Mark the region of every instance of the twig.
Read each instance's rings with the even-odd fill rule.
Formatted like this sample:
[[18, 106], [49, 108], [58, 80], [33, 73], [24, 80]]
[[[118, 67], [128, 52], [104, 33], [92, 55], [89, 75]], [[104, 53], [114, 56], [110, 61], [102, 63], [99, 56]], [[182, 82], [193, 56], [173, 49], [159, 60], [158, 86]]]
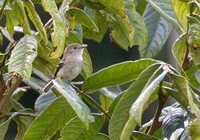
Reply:
[[12, 81], [10, 82], [14, 81], [14, 83], [12, 83], [11, 87], [8, 89], [7, 90], [5, 94], [5, 96], [0, 103], [0, 112], [2, 112], [2, 111], [7, 104], [10, 98], [14, 92], [18, 87], [20, 84], [22, 80], [22, 77], [17, 75], [13, 75], [12, 80], [11, 78]]
[[8, 1], [9, 0], [4, 0], [3, 4], [0, 11], [0, 20], [2, 18], [4, 9]]
[[159, 120], [160, 115], [164, 105], [167, 100], [169, 96], [170, 95], [163, 95], [162, 91], [162, 87], [160, 87], [158, 94], [159, 103], [154, 117], [153, 122], [147, 133], [148, 135], [152, 135], [155, 131], [156, 130], [161, 126], [161, 122]]

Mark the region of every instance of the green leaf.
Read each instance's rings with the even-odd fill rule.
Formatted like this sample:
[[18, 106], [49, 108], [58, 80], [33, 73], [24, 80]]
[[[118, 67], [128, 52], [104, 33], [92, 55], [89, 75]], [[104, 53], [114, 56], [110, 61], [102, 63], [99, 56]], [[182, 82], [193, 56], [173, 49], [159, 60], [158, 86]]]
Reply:
[[[125, 125], [128, 120], [129, 116], [129, 111], [133, 103], [139, 96], [149, 79], [155, 71], [159, 68], [160, 64], [153, 64], [151, 65], [145, 69], [144, 70], [136, 80], [128, 89], [122, 96], [119, 101], [111, 117], [109, 125], [109, 135], [111, 139], [112, 140], [119, 140], [121, 137], [123, 129]], [[139, 66], [138, 64], [137, 66]]]
[[90, 93], [96, 91], [104, 87], [119, 85], [136, 79], [139, 74], [150, 65], [157, 62], [157, 61], [150, 59], [140, 59], [142, 60], [134, 61], [130, 61], [119, 63], [103, 69], [93, 74], [85, 80], [82, 86], [82, 91]]
[[161, 17], [159, 13], [154, 10], [150, 5], [148, 5], [143, 14], [143, 18], [148, 30], [148, 41], [146, 46], [140, 46], [139, 49], [141, 57], [148, 57], [153, 58], [157, 56], [157, 55], [160, 51], [164, 45], [172, 30], [172, 26], [162, 17]]
[[48, 47], [43, 46], [40, 44], [38, 44], [38, 54], [34, 62], [33, 61], [33, 66], [37, 69], [45, 74], [55, 75], [54, 74], [55, 70], [60, 60], [58, 59], [60, 58], [53, 59], [49, 58], [50, 50]]
[[[16, 122], [18, 131], [17, 136], [16, 135], [15, 140], [21, 140], [23, 137], [26, 131], [31, 123], [34, 119], [34, 117], [32, 116], [19, 116], [19, 115], [15, 117], [14, 120]], [[26, 112], [24, 111], [22, 112], [29, 113], [30, 113], [30, 111]]]
[[137, 0], [135, 1], [136, 5], [136, 11], [141, 15], [142, 15], [147, 5], [147, 2], [143, 0]]
[[144, 133], [134, 131], [132, 135], [133, 139], [136, 140], [160, 140], [160, 139], [153, 136], [151, 136], [146, 134], [142, 134]]
[[[153, 92], [158, 88], [160, 83], [164, 78], [168, 72], [169, 71], [165, 70], [160, 74], [160, 68], [162, 67], [159, 67], [152, 75], [149, 79], [147, 83], [141, 92], [139, 96], [134, 102], [130, 109], [129, 114], [130, 114], [128, 120], [125, 125], [122, 132], [121, 139], [124, 140], [128, 139], [131, 136], [132, 132], [137, 125], [141, 125], [142, 114], [144, 110], [147, 106], [148, 105], [149, 105], [151, 101], [152, 103], [152, 99], [154, 100], [156, 99], [151, 98], [153, 95], [154, 94], [158, 92]], [[163, 67], [165, 67], [164, 65]]]
[[187, 45], [186, 34], [184, 34], [180, 36], [174, 43], [172, 49], [173, 56], [175, 57], [176, 61], [180, 67], [182, 67], [185, 57], [187, 50]]
[[106, 135], [101, 133], [98, 133], [94, 139], [95, 140], [110, 140], [109, 136]]
[[171, 1], [173, 8], [174, 12], [175, 10], [176, 16], [180, 24], [186, 32], [188, 24], [187, 22], [187, 19], [186, 15], [190, 13], [190, 11], [188, 7], [189, 7], [188, 5], [188, 1], [183, 2], [185, 1], [183, 1], [177, 0], [171, 0]]
[[196, 140], [200, 139], [200, 137], [199, 133], [200, 133], [199, 127], [200, 123], [199, 125], [199, 119], [194, 119], [192, 123], [190, 124], [189, 124], [188, 128], [188, 132], [190, 137], [192, 140]]
[[72, 7], [74, 8], [70, 8], [67, 12], [67, 16], [69, 16], [69, 18], [76, 18], [74, 19], [76, 23], [77, 22], [83, 25], [92, 31], [97, 32], [99, 32], [99, 30], [97, 26], [94, 21], [90, 18], [88, 14], [82, 10], [78, 8]]
[[61, 134], [61, 138], [58, 140], [94, 140], [94, 138], [96, 135], [101, 129], [104, 123], [104, 116], [100, 115], [94, 115], [95, 119], [95, 121], [89, 125], [89, 128], [87, 129], [81, 120], [77, 117], [74, 118], [69, 121], [62, 130], [60, 136]]
[[53, 20], [53, 24], [54, 30], [52, 34], [51, 35], [53, 46], [53, 50], [50, 55], [51, 58], [57, 58], [61, 56], [64, 50], [65, 44], [65, 39], [67, 35], [67, 29], [61, 17], [55, 2], [54, 0], [41, 0], [42, 4], [43, 8], [44, 6], [45, 11], [50, 12], [48, 13], [52, 16]]
[[139, 14], [139, 12], [138, 14], [135, 8], [135, 5], [133, 4], [131, 0], [125, 0], [125, 6], [128, 18], [130, 22], [131, 26], [132, 26], [134, 31], [133, 36], [130, 43], [130, 46], [135, 45], [147, 46], [146, 45], [148, 36], [147, 35], [147, 29], [144, 22]]
[[11, 117], [5, 121], [4, 122], [0, 124], [0, 139], [3, 140], [4, 140], [5, 135], [8, 129], [8, 127], [12, 119]]
[[99, 2], [104, 6], [106, 10], [112, 12], [113, 14], [117, 14], [121, 16], [124, 16], [125, 15], [124, 11], [125, 7], [124, 0], [116, 0], [118, 1], [114, 0], [108, 0], [110, 1], [106, 0], [98, 0], [98, 2]]
[[62, 95], [61, 97], [59, 97], [46, 109], [35, 119], [27, 130], [23, 138], [23, 140], [37, 140], [50, 139], [55, 133], [57, 131], [63, 128], [67, 122], [68, 122], [77, 115], [75, 113], [73, 110], [66, 100]]
[[[27, 16], [26, 15], [25, 10], [21, 1], [20, 0], [16, 0], [14, 1], [10, 1], [11, 6], [12, 10], [12, 14], [13, 12], [15, 17], [14, 19], [18, 19], [17, 20], [20, 24], [21, 25], [23, 26], [24, 33], [27, 34], [31, 34], [31, 31]], [[12, 19], [13, 18], [9, 19], [12, 20]]]
[[15, 72], [22, 76], [22, 77], [26, 79], [30, 79], [32, 71], [32, 63], [37, 55], [37, 43], [36, 39], [33, 36], [27, 35], [20, 39], [20, 40], [16, 45], [12, 51], [11, 55], [9, 59], [8, 66], [8, 71], [11, 72]]
[[182, 34], [184, 31], [184, 30], [179, 23], [172, 5], [171, 0], [147, 0], [148, 3], [162, 16], [170, 23], [174, 26], [174, 28], [180, 33], [178, 34]]
[[87, 105], [83, 102], [74, 89], [68, 84], [62, 82], [61, 80], [57, 79], [58, 80], [53, 80], [53, 83], [56, 89], [65, 97], [67, 101], [71, 106], [81, 121], [87, 126], [92, 122], [94, 121], [94, 119], [92, 115], [90, 114], [90, 110]]
[[30, 19], [33, 23], [40, 35], [40, 37], [43, 39], [45, 46], [48, 42], [48, 40], [46, 32], [43, 26], [43, 24], [38, 14], [35, 9], [34, 5], [33, 4], [30, 0], [26, 1], [23, 1], [23, 3], [26, 8]]
[[0, 46], [3, 45], [3, 36], [1, 32], [0, 33]]
[[158, 76], [154, 79], [153, 80], [149, 85], [144, 88], [140, 95], [137, 99], [132, 106], [130, 110], [130, 118], [134, 118], [138, 124], [141, 124], [142, 112], [144, 111], [145, 107], [145, 106], [147, 103], [151, 95], [154, 91], [158, 87], [160, 83], [164, 78], [168, 72], [169, 71], [165, 70], [159, 75], [156, 75]]
[[111, 34], [114, 41], [123, 49], [127, 51], [129, 46], [131, 45], [131, 41], [132, 42], [130, 37], [134, 36], [133, 35], [133, 30], [131, 26], [128, 18], [121, 17], [116, 15], [117, 16], [114, 16], [108, 15], [108, 24], [110, 28], [111, 26], [112, 30]]
[[75, 28], [73, 30], [69, 30], [68, 36], [66, 42], [67, 44], [78, 43], [82, 44], [83, 35], [82, 30], [82, 26], [80, 24], [76, 24]]
[[90, 76], [93, 72], [93, 70], [92, 61], [89, 53], [87, 49], [84, 49], [83, 58], [84, 61], [82, 73], [81, 73], [84, 78], [86, 78]]
[[91, 39], [100, 43], [102, 40], [107, 30], [107, 23], [106, 18], [107, 14], [105, 13], [100, 13], [100, 11], [93, 10], [88, 8], [84, 8], [87, 10], [85, 10], [87, 13], [97, 26], [99, 30], [99, 32], [97, 33], [87, 29], [87, 28], [83, 26], [83, 37], [89, 39]]
[[192, 58], [195, 64], [200, 65], [200, 57], [199, 53], [200, 55], [200, 50], [192, 48], [190, 48], [190, 53], [191, 51]]

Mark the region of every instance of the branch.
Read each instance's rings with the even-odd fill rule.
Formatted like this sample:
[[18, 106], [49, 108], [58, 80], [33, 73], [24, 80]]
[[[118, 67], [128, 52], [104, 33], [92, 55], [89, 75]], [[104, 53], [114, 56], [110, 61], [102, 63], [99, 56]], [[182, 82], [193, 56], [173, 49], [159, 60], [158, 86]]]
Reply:
[[10, 98], [14, 92], [18, 87], [20, 84], [22, 80], [22, 77], [18, 75], [13, 75], [12, 80], [11, 78], [11, 83], [12, 83], [10, 88], [8, 88], [5, 94], [5, 96], [0, 103], [0, 112], [2, 112], [2, 111], [7, 104], [10, 99]]

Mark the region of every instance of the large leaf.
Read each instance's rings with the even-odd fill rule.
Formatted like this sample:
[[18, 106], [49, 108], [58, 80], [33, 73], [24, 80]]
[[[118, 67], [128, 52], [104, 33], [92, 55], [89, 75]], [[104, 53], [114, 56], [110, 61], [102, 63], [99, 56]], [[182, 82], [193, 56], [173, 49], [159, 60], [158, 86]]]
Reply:
[[71, 106], [81, 121], [87, 126], [92, 122], [94, 121], [94, 119], [92, 115], [90, 114], [90, 110], [87, 105], [83, 102], [74, 89], [68, 84], [62, 82], [61, 80], [57, 79], [58, 80], [53, 80], [53, 83], [56, 89], [65, 97], [67, 101]]
[[123, 129], [125, 125], [128, 120], [129, 116], [129, 111], [133, 103], [139, 96], [147, 82], [154, 72], [158, 69], [160, 65], [158, 64], [153, 64], [144, 70], [136, 80], [128, 89], [122, 96], [119, 101], [112, 115], [109, 126], [109, 135], [111, 139], [112, 140], [119, 140], [121, 137]]
[[106, 135], [101, 133], [98, 133], [95, 138], [94, 140], [110, 140], [109, 136]]
[[49, 139], [54, 135], [56, 131], [62, 129], [65, 125], [68, 122], [77, 115], [75, 113], [64, 97], [62, 96], [63, 97], [59, 97], [46, 109], [35, 119], [27, 130], [24, 137], [23, 136], [23, 140], [40, 140]]
[[95, 119], [95, 121], [89, 125], [89, 128], [87, 129], [81, 120], [77, 117], [74, 118], [66, 124], [66, 126], [62, 129], [61, 134], [61, 138], [58, 140], [94, 140], [95, 135], [99, 132], [102, 127], [104, 123], [104, 116], [100, 115], [94, 115]]
[[181, 35], [184, 31], [184, 30], [179, 23], [172, 5], [171, 0], [147, 0], [148, 3], [162, 16], [175, 27], [175, 28]]
[[20, 40], [16, 45], [12, 51], [11, 55], [9, 59], [8, 66], [8, 71], [11, 72], [15, 72], [19, 74], [24, 78], [29, 79], [31, 75], [32, 71], [32, 63], [37, 55], [37, 43], [36, 39], [33, 36], [27, 35], [20, 39]]
[[38, 14], [35, 9], [34, 5], [33, 4], [30, 0], [26, 1], [23, 1], [23, 3], [25, 6], [27, 10], [29, 17], [33, 23], [39, 33], [45, 44], [45, 46], [48, 42], [48, 40], [46, 32], [43, 26], [43, 24]]
[[41, 0], [42, 4], [43, 8], [44, 6], [45, 11], [48, 11], [52, 17], [53, 19], [53, 24], [54, 30], [52, 34], [51, 35], [53, 46], [53, 50], [50, 55], [51, 58], [57, 58], [61, 56], [64, 50], [65, 44], [65, 39], [67, 35], [67, 30], [65, 25], [61, 17], [55, 2], [54, 0]]
[[75, 22], [77, 22], [83, 25], [89, 29], [95, 32], [98, 32], [99, 30], [97, 26], [94, 22], [89, 16], [90, 15], [86, 15], [88, 14], [82, 10], [78, 8], [77, 8], [73, 7], [75, 8], [70, 8], [68, 12], [67, 11], [67, 16], [69, 16], [69, 18], [74, 18]]
[[128, 82], [132, 80], [135, 80], [140, 73], [146, 68], [157, 61], [150, 59], [140, 59], [142, 60], [135, 61], [131, 61], [119, 63], [103, 69], [93, 74], [85, 80], [82, 86], [83, 91], [86, 92], [93, 92], [103, 87], [118, 85]]
[[136, 131], [137, 132], [133, 132], [132, 136], [134, 139], [135, 140], [160, 140], [160, 139], [153, 136], [152, 136], [138, 132]]
[[135, 45], [137, 45], [146, 46], [147, 40], [147, 29], [144, 23], [144, 22], [139, 14], [136, 10], [135, 7], [134, 2], [133, 4], [131, 0], [125, 0], [125, 6], [129, 21], [130, 21], [131, 26], [132, 26], [134, 31], [133, 38], [130, 43], [130, 46]]
[[[135, 101], [131, 107], [129, 113], [130, 114], [128, 120], [125, 125], [122, 132], [121, 139], [124, 140], [128, 139], [131, 136], [132, 132], [137, 125], [141, 126], [142, 114], [144, 110], [147, 106], [148, 105], [154, 100], [155, 100], [152, 95], [157, 93], [157, 87], [158, 88], [160, 83], [164, 78], [168, 72], [169, 71], [165, 70], [161, 73], [160, 72], [160, 68], [158, 68], [152, 75], [149, 79], [147, 83], [141, 92], [139, 96]], [[163, 69], [165, 69], [164, 67]], [[156, 92], [154, 92], [155, 90]]]
[[160, 16], [160, 14], [153, 9], [150, 5], [148, 5], [143, 14], [143, 18], [148, 30], [148, 41], [146, 46], [140, 46], [139, 48], [141, 57], [152, 57], [150, 58], [156, 57], [156, 56], [160, 51], [164, 45], [171, 32], [172, 28], [171, 24], [168, 23], [164, 18]]
[[173, 55], [175, 58], [177, 63], [178, 63], [180, 67], [182, 67], [185, 57], [187, 51], [187, 47], [186, 34], [184, 34], [178, 38], [173, 45], [172, 51]]
[[186, 32], [188, 24], [187, 22], [187, 18], [186, 15], [190, 13], [188, 2], [188, 1], [175, 0], [171, 0], [171, 1], [173, 8], [174, 12], [175, 10], [176, 16], [180, 24]]

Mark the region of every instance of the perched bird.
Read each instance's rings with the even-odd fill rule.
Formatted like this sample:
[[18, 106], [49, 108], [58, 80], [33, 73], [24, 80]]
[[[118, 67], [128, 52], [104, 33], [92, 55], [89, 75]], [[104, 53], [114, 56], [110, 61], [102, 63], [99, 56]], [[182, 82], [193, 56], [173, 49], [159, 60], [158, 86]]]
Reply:
[[[81, 44], [73, 43], [75, 44], [71, 44], [66, 47], [62, 58], [59, 64], [58, 65], [54, 75], [54, 79], [59, 78], [69, 81], [73, 80], [75, 78], [81, 73], [83, 66], [83, 56], [82, 58], [84, 48], [88, 47], [87, 46], [86, 44]], [[53, 84], [52, 80], [44, 87], [43, 91], [45, 92], [49, 91]]]

